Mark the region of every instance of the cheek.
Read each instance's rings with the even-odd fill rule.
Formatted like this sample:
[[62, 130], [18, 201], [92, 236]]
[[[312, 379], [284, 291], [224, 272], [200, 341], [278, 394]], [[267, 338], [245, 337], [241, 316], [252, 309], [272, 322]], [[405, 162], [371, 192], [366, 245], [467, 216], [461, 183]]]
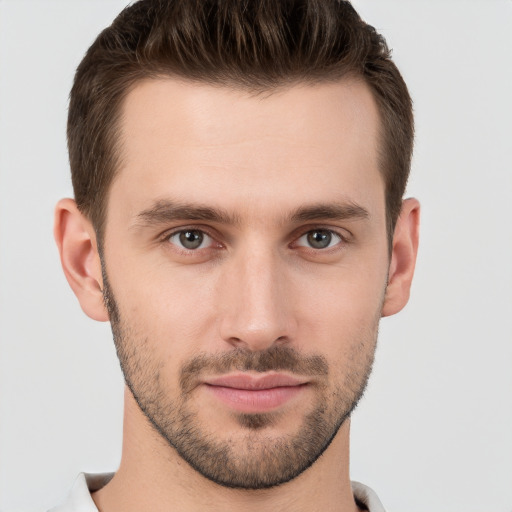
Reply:
[[314, 350], [330, 352], [333, 357], [347, 357], [354, 347], [366, 341], [375, 339], [382, 308], [386, 285], [386, 266], [379, 269], [355, 271], [347, 269], [320, 281], [314, 286], [303, 286], [299, 293], [301, 298], [297, 310], [296, 316], [299, 321], [302, 342], [304, 350]]
[[345, 282], [325, 297], [322, 308], [311, 316], [312, 320], [310, 324], [309, 336], [303, 336], [304, 344], [302, 350], [315, 352], [321, 354], [329, 361], [331, 386], [338, 398], [343, 397], [355, 396], [359, 392], [371, 370], [378, 334], [378, 328], [384, 291], [384, 284], [364, 287], [361, 283], [349, 283]]
[[[172, 359], [172, 364], [200, 350], [204, 350], [204, 346], [211, 338], [214, 301], [211, 293], [213, 276], [209, 279], [204, 275], [191, 275], [190, 269], [181, 269], [165, 268], [157, 264], [145, 270], [141, 264], [120, 265], [109, 273], [112, 288], [118, 305], [122, 323], [129, 328], [135, 339], [145, 339], [151, 347], [152, 352], [164, 360]], [[130, 276], [129, 279], [122, 276]]]

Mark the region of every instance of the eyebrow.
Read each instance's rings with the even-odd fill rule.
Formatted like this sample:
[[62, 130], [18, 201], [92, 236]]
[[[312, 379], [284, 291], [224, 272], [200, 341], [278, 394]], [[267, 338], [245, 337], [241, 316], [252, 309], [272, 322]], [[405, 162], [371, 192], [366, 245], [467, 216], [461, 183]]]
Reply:
[[204, 205], [188, 203], [184, 203], [167, 200], [161, 200], [156, 202], [153, 206], [141, 212], [137, 215], [137, 223], [146, 224], [158, 224], [180, 220], [203, 221], [220, 223], [221, 224], [239, 224], [239, 218], [222, 209], [209, 207]]
[[300, 222], [320, 220], [360, 220], [369, 219], [370, 215], [367, 209], [353, 202], [349, 202], [345, 203], [339, 203], [317, 204], [298, 208], [291, 216], [291, 222]]
[[[170, 200], [160, 200], [149, 208], [144, 210], [138, 214], [136, 224], [141, 225], [161, 224], [178, 220], [202, 221], [230, 225], [236, 225], [241, 223], [240, 217], [220, 208], [214, 208], [201, 204], [177, 202]], [[323, 220], [358, 220], [371, 218], [368, 210], [352, 201], [339, 203], [320, 203], [299, 207], [287, 219], [292, 223]]]

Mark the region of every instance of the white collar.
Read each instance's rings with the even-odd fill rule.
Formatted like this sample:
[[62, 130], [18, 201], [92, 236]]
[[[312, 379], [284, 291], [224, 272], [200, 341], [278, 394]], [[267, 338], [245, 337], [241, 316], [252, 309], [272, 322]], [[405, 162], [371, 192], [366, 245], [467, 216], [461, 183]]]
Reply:
[[[81, 473], [77, 478], [69, 495], [65, 503], [47, 512], [99, 512], [91, 496], [91, 492], [97, 491], [106, 485], [113, 477], [115, 473], [89, 474]], [[358, 482], [352, 481], [352, 489], [358, 504], [365, 506], [369, 512], [385, 512], [385, 509], [374, 491], [370, 488]]]

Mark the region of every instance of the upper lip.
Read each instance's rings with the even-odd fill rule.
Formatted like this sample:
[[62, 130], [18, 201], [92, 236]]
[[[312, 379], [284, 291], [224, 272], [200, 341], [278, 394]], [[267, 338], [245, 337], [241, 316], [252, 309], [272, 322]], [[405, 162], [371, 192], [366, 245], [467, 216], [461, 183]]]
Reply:
[[304, 379], [284, 374], [275, 373], [277, 374], [252, 375], [248, 374], [236, 374], [226, 375], [205, 379], [204, 383], [212, 386], [227, 387], [236, 389], [255, 390], [269, 389], [279, 387], [298, 386], [307, 383]]

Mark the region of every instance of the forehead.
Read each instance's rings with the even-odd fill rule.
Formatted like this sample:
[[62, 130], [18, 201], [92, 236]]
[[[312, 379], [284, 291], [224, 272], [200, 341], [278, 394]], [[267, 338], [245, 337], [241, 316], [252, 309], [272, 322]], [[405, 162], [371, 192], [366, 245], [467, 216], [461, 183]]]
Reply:
[[383, 204], [383, 184], [378, 168], [378, 148], [379, 114], [372, 94], [362, 82], [351, 81], [314, 85], [295, 85], [265, 94], [251, 94], [246, 91], [169, 79], [141, 81], [125, 98], [121, 127], [122, 163], [110, 193], [122, 195], [135, 211], [147, 207], [149, 203], [170, 197], [205, 203], [222, 203], [223, 208], [252, 206], [269, 209], [271, 204], [279, 204], [281, 208], [295, 208], [300, 201], [311, 203], [345, 199]]

